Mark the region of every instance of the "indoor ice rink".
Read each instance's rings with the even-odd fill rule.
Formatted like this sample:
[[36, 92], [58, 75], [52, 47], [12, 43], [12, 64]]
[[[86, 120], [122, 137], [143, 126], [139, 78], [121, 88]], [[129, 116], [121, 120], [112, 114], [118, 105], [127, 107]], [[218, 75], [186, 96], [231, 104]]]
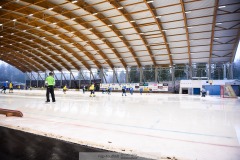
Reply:
[[84, 94], [82, 92], [70, 91], [65, 94], [60, 91], [56, 92], [56, 103], [45, 104], [45, 91], [33, 91], [17, 91], [13, 94], [0, 96], [0, 106], [7, 109], [20, 110], [25, 114], [23, 118], [1, 116], [1, 120], [0, 124], [7, 127], [64, 140], [72, 142], [124, 153], [135, 154], [144, 157], [155, 159], [169, 159], [166, 157], [180, 159], [226, 159], [237, 160], [240, 156], [240, 149], [239, 145], [240, 141], [240, 99], [224, 99], [217, 96], [208, 96], [204, 97], [193, 95], [169, 94], [159, 94], [135, 93], [132, 95], [123, 96], [119, 93], [106, 94], [96, 93], [96, 97], [89, 97], [89, 91]]
[[134, 159], [139, 160], [240, 160], [240, 51], [239, 47], [240, 29], [240, 0], [234, 0], [0, 0], [0, 160], [124, 160]]

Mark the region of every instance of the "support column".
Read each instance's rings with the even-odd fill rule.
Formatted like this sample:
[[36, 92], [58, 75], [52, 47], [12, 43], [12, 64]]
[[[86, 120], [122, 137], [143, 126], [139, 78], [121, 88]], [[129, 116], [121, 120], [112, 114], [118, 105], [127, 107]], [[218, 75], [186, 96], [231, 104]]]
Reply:
[[116, 73], [115, 72], [115, 68], [113, 68], [113, 82], [111, 83], [115, 83]]
[[81, 78], [80, 73], [80, 69], [79, 72], [79, 78], [78, 76], [79, 80], [79, 91], [81, 88], [81, 80], [80, 76]]
[[232, 79], [233, 79], [233, 63], [230, 63], [229, 68], [229, 78]]
[[61, 76], [60, 83], [60, 87], [62, 87], [62, 78], [63, 78], [62, 74], [63, 74], [61, 70]]
[[102, 84], [104, 82], [103, 75], [103, 68], [101, 68], [100, 71], [100, 76], [99, 74], [101, 81]]
[[173, 83], [175, 80], [175, 69], [176, 68], [172, 67], [171, 68], [172, 81]]
[[140, 74], [140, 83], [144, 82], [143, 81], [143, 71], [142, 67], [139, 68]]
[[126, 72], [125, 82], [128, 83], [129, 83], [129, 76], [128, 67], [125, 68]]
[[189, 79], [192, 79], [192, 74], [193, 70], [192, 69], [192, 65], [189, 65]]
[[224, 80], [227, 79], [226, 76], [226, 64], [223, 64], [223, 78]]
[[114, 72], [113, 72], [115, 77], [114, 80], [116, 79], [116, 83], [120, 83], [119, 82], [115, 68], [114, 67]]
[[115, 69], [113, 67], [113, 78], [112, 83], [116, 82], [114, 81], [115, 79]]
[[158, 83], [158, 67], [155, 67], [155, 82]]
[[211, 64], [208, 64], [208, 78], [210, 81], [211, 77]]
[[69, 88], [71, 88], [71, 70], [70, 72], [70, 79], [69, 84]]
[[171, 69], [172, 78], [172, 82], [173, 92], [175, 92], [175, 67], [172, 66]]
[[25, 74], [25, 90], [27, 87], [27, 71]]
[[90, 85], [92, 81], [92, 76], [91, 71], [92, 73], [91, 68], [89, 73], [90, 75]]
[[189, 65], [186, 65], [184, 71], [186, 74], [187, 80], [190, 79], [189, 76]]
[[39, 72], [37, 72], [37, 76], [38, 74], [37, 79], [37, 87], [38, 89], [38, 84], [39, 76]]
[[31, 85], [32, 81], [31, 83], [32, 79], [32, 72], [30, 72], [30, 88], [32, 87], [32, 83]]

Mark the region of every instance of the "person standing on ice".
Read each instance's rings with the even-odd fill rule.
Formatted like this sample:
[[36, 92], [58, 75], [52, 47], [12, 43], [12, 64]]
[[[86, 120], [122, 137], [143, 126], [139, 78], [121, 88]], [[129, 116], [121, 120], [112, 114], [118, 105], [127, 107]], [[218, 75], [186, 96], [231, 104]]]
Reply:
[[129, 89], [131, 95], [133, 95], [133, 87], [130, 87], [130, 91]]
[[63, 90], [64, 94], [66, 94], [67, 88], [66, 84], [65, 86], [64, 84]]
[[126, 86], [124, 84], [122, 87], [122, 96], [125, 95], [126, 97]]
[[112, 89], [110, 85], [108, 87], [107, 93], [108, 91], [108, 95], [111, 95], [111, 91]]
[[4, 84], [2, 87], [2, 89], [1, 94], [3, 91], [5, 95], [6, 93], [6, 88]]
[[94, 83], [91, 83], [90, 88], [89, 86], [90, 93], [90, 97], [95, 97], [95, 93], [94, 90], [95, 88]]
[[13, 93], [13, 85], [11, 81], [9, 84], [9, 93]]
[[47, 100], [46, 101], [47, 103], [50, 102], [49, 96], [49, 92], [51, 94], [52, 102], [55, 102], [54, 88], [55, 84], [55, 79], [53, 78], [53, 74], [54, 73], [50, 72], [48, 77], [46, 78], [45, 82], [46, 88], [47, 86], [46, 93], [46, 98]]
[[143, 92], [143, 88], [140, 88], [140, 91], [139, 89], [141, 96]]

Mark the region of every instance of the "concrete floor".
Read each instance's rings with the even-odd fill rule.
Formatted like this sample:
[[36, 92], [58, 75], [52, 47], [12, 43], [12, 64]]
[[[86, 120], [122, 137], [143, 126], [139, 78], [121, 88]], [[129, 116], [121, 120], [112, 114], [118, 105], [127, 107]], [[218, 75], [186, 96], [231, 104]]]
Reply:
[[110, 95], [100, 93], [96, 93], [96, 97], [89, 97], [89, 92], [84, 93], [77, 91], [68, 91], [66, 95], [59, 91], [55, 91], [56, 99], [56, 103], [45, 103], [45, 90], [19, 91], [15, 90], [13, 94], [0, 94], [0, 108], [21, 110], [24, 114], [23, 118], [0, 116], [0, 125], [7, 127], [56, 138], [90, 146], [126, 153], [130, 153], [149, 158], [160, 159], [164, 159], [167, 157], [174, 157], [181, 160], [208, 160], [212, 159], [223, 160], [239, 160], [240, 154], [240, 99], [223, 99], [219, 97], [204, 97], [188, 95], [168, 94], [143, 94], [135, 93], [131, 95], [128, 93], [126, 97], [121, 95], [121, 93], [113, 93]]

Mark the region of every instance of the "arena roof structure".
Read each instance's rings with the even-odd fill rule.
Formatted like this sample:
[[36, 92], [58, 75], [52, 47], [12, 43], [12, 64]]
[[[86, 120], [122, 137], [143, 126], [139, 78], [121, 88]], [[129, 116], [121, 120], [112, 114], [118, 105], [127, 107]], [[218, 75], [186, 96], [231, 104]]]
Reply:
[[0, 0], [0, 60], [4, 61], [14, 66], [24, 72], [54, 70], [64, 70], [100, 68], [109, 68], [134, 66], [138, 67], [149, 66], [172, 66], [176, 64], [208, 63], [223, 62], [232, 62], [234, 58], [239, 39], [240, 21], [240, 0]]

